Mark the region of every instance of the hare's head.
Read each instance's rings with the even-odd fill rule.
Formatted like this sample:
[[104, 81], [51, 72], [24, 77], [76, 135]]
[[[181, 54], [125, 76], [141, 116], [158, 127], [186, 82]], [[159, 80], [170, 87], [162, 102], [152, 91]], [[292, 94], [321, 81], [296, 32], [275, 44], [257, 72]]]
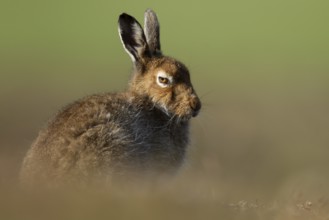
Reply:
[[160, 46], [159, 25], [156, 14], [150, 10], [145, 11], [145, 19], [144, 30], [135, 18], [124, 13], [119, 16], [119, 32], [124, 48], [130, 56], [134, 65], [134, 71], [130, 86], [131, 91], [140, 95], [149, 97], [156, 107], [160, 109], [170, 117], [176, 117], [182, 120], [187, 120], [197, 115], [201, 107], [201, 103], [191, 83], [189, 71], [185, 65], [175, 59], [162, 55]]

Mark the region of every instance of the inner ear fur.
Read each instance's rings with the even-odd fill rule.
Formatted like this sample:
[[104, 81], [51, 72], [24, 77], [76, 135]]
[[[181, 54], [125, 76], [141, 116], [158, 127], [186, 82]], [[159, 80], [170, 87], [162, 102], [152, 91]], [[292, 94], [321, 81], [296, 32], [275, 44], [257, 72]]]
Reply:
[[124, 13], [119, 16], [119, 33], [123, 46], [126, 51], [130, 56], [133, 62], [143, 63], [143, 61], [147, 58], [151, 56], [151, 52], [150, 52], [144, 32], [141, 26], [135, 18], [125, 13]]

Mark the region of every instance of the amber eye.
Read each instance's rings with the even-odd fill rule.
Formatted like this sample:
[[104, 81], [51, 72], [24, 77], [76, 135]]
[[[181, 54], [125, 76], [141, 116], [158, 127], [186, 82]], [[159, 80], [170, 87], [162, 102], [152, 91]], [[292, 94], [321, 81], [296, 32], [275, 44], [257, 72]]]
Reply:
[[156, 76], [156, 81], [159, 86], [163, 88], [165, 88], [171, 86], [173, 83], [173, 77], [167, 73], [163, 71], [159, 71]]
[[159, 82], [163, 84], [169, 84], [169, 79], [164, 77], [159, 76], [158, 79]]

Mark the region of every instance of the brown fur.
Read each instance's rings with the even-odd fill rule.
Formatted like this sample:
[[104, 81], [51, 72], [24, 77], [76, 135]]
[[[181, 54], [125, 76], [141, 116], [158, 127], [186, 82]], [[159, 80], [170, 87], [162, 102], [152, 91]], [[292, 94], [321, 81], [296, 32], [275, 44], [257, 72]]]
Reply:
[[[135, 69], [128, 88], [125, 92], [112, 94], [112, 93], [99, 94], [86, 97], [67, 106], [56, 115], [40, 133], [28, 152], [24, 160], [21, 172], [21, 179], [23, 183], [31, 185], [42, 182], [50, 186], [55, 186], [59, 184], [83, 184], [101, 180], [107, 182], [116, 178], [133, 176], [161, 174], [174, 172], [183, 162], [188, 141], [189, 119], [197, 114], [201, 106], [200, 102], [192, 87], [188, 70], [183, 64], [174, 59], [160, 55], [148, 56], [142, 51], [143, 58], [135, 62]], [[160, 87], [156, 82], [157, 74], [160, 70], [165, 72], [174, 79], [174, 83], [166, 88]], [[128, 47], [128, 43], [124, 41], [124, 46]]]

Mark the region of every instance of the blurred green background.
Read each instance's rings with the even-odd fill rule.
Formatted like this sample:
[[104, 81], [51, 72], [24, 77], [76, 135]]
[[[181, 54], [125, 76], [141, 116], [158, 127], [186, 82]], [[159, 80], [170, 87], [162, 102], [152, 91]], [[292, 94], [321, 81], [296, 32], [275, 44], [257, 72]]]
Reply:
[[120, 42], [117, 29], [117, 20], [120, 13], [127, 12], [143, 23], [143, 14], [146, 8], [152, 8], [158, 15], [161, 26], [161, 39], [163, 52], [184, 62], [190, 69], [193, 83], [203, 102], [202, 113], [192, 121], [192, 143], [186, 165], [182, 174], [193, 192], [199, 187], [220, 198], [225, 194], [230, 202], [247, 198], [256, 199], [265, 195], [271, 197], [300, 190], [310, 198], [328, 194], [329, 172], [329, 27], [329, 1], [284, 0], [270, 1], [253, 0], [191, 1], [117, 1], [107, 0], [81, 1], [73, 0], [45, 1], [1, 0], [0, 7], [0, 178], [2, 183], [14, 182], [23, 156], [40, 129], [53, 114], [63, 106], [83, 96], [99, 92], [124, 90], [130, 75], [131, 63]]

